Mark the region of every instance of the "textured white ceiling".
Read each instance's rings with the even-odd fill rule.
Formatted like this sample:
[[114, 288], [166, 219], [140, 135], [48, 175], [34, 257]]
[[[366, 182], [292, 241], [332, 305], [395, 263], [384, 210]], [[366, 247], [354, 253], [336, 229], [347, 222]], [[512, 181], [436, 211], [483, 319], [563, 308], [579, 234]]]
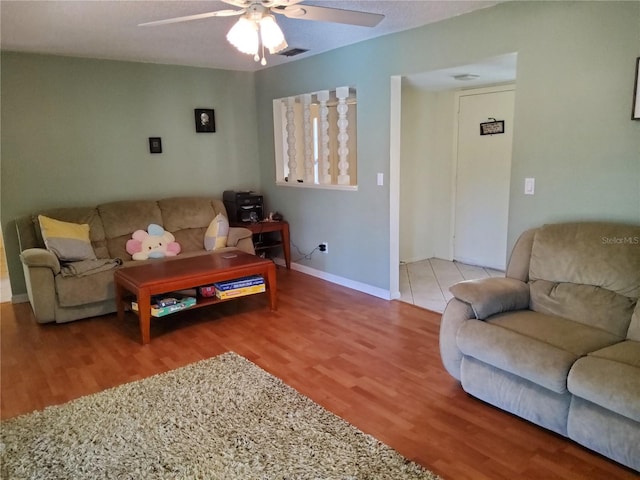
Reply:
[[[137, 27], [140, 23], [224, 9], [234, 8], [218, 0], [149, 1], [145, 0], [24, 1], [0, 0], [1, 37], [0, 47], [4, 50], [155, 63], [197, 66], [235, 70], [254, 71], [264, 67], [253, 61], [251, 56], [239, 53], [226, 40], [226, 34], [238, 17], [219, 17], [154, 27]], [[501, 1], [461, 0], [438, 1], [426, 0], [309, 1], [304, 4], [315, 5], [385, 14], [385, 18], [378, 26], [371, 28], [287, 18], [281, 15], [276, 16], [290, 47], [309, 49], [307, 53], [291, 58], [275, 55], [267, 55], [268, 67], [292, 61], [372, 38], [417, 27], [497, 4]]]
[[[404, 78], [405, 83], [416, 88], [432, 91], [440, 91], [454, 89], [460, 89], [477, 88], [482, 86], [509, 83], [516, 81], [517, 59], [517, 52], [478, 60], [472, 64], [460, 65], [444, 69], [425, 72], [409, 75]], [[469, 80], [459, 80], [454, 77], [460, 75], [472, 75], [476, 78]]]

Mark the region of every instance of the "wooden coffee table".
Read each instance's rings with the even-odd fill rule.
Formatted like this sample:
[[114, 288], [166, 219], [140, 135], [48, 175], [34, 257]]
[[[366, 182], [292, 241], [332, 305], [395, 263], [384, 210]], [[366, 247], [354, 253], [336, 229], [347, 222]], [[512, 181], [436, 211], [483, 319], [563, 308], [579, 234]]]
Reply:
[[[136, 295], [138, 306], [138, 312], [142, 344], [150, 343], [151, 296], [208, 285], [220, 281], [234, 279], [256, 274], [264, 277], [271, 310], [277, 310], [276, 267], [272, 261], [238, 251], [233, 251], [188, 257], [180, 257], [155, 261], [148, 263], [120, 268], [114, 274], [118, 319], [123, 321], [127, 296]], [[214, 297], [198, 297], [197, 303], [192, 308], [198, 308], [229, 300], [221, 300]]]

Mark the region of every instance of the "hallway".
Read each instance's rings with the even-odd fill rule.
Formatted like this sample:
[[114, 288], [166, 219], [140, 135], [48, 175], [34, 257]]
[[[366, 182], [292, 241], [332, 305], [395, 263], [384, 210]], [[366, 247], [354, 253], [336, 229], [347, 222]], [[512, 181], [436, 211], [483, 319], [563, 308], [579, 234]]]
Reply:
[[464, 264], [456, 261], [448, 261], [436, 258], [426, 260], [400, 265], [400, 290], [401, 296], [399, 300], [419, 306], [435, 312], [442, 313], [448, 301], [452, 296], [449, 291], [449, 287], [458, 282], [465, 280], [493, 277], [504, 277], [504, 272], [488, 268]]

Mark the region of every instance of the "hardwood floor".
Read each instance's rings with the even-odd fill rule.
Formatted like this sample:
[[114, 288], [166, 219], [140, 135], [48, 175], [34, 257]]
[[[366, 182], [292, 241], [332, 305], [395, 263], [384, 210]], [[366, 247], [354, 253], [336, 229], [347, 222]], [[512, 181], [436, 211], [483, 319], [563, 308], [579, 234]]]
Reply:
[[39, 325], [33, 320], [29, 304], [1, 304], [1, 417], [5, 419], [166, 371], [231, 350], [244, 356], [337, 415], [447, 479], [637, 479], [637, 474], [568, 440], [467, 396], [441, 365], [438, 349], [439, 315], [399, 301], [385, 301], [296, 272], [278, 268], [279, 311], [269, 312], [264, 294], [151, 321], [151, 344], [142, 347], [136, 318], [130, 313], [122, 324], [114, 314], [60, 325]]

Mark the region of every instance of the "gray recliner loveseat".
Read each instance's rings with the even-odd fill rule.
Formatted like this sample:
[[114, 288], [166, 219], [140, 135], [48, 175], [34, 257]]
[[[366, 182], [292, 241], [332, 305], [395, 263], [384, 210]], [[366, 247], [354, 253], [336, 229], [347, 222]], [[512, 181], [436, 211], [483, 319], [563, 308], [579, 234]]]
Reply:
[[546, 225], [523, 233], [514, 247], [504, 278], [493, 278], [461, 282], [451, 287], [452, 297], [443, 314], [440, 333], [441, 358], [448, 372], [461, 382], [462, 388], [471, 395], [571, 439], [620, 463], [640, 472], [640, 301], [640, 226], [611, 223], [584, 222]]
[[[204, 244], [205, 233], [211, 222], [218, 214], [227, 215], [224, 205], [219, 199], [203, 197], [182, 197], [157, 200], [136, 200], [118, 201], [90, 207], [61, 208], [42, 211], [17, 219], [16, 223], [28, 295], [37, 323], [55, 322], [60, 323], [116, 312], [113, 269], [106, 269], [85, 275], [64, 275], [64, 267], [54, 253], [46, 249], [38, 220], [39, 215], [74, 224], [88, 224], [91, 245], [97, 259], [120, 259], [125, 266], [133, 262], [132, 257], [126, 250], [126, 244], [136, 230], [146, 231], [150, 224], [158, 224], [173, 235], [182, 248], [178, 257], [208, 254]], [[219, 251], [238, 249], [251, 254], [255, 253], [251, 231], [245, 228], [230, 227], [226, 243]], [[135, 261], [136, 263], [154, 261], [173, 261], [169, 258]]]

